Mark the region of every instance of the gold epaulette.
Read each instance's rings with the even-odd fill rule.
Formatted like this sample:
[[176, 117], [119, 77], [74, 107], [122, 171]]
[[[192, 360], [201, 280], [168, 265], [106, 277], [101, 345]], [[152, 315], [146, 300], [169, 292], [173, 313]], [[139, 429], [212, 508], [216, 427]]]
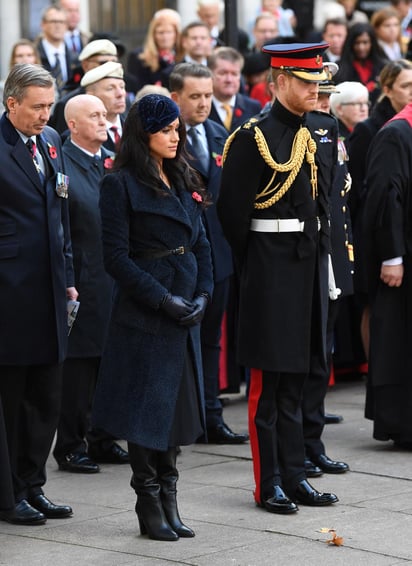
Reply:
[[238, 131], [242, 129], [250, 129], [253, 125], [254, 124], [259, 121], [257, 118], [252, 117], [247, 121], [236, 129], [227, 139], [223, 150], [222, 159], [222, 164], [223, 166], [225, 160], [231, 144]]

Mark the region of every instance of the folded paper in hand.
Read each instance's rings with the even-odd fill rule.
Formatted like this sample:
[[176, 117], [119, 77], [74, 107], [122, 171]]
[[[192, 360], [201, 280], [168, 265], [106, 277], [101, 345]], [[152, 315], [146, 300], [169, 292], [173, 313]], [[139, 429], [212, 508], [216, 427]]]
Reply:
[[70, 334], [72, 327], [77, 315], [80, 304], [80, 301], [70, 300], [67, 302], [68, 322], [68, 335]]

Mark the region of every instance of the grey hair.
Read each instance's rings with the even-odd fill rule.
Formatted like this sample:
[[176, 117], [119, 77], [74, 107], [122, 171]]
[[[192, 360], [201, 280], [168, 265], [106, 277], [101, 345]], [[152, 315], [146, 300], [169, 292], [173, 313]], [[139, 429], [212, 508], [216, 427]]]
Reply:
[[332, 93], [330, 97], [330, 101], [332, 113], [336, 115], [336, 111], [338, 107], [343, 103], [344, 104], [354, 102], [360, 97], [364, 97], [369, 101], [369, 94], [368, 90], [365, 85], [359, 82], [353, 81], [345, 81], [337, 85], [337, 90], [340, 92]]
[[54, 87], [55, 83], [54, 77], [40, 65], [34, 64], [24, 63], [15, 65], [10, 72], [5, 82], [3, 97], [3, 103], [5, 108], [7, 108], [7, 100], [10, 96], [14, 98], [20, 103], [24, 97], [29, 86], [37, 86], [45, 88], [49, 88]]

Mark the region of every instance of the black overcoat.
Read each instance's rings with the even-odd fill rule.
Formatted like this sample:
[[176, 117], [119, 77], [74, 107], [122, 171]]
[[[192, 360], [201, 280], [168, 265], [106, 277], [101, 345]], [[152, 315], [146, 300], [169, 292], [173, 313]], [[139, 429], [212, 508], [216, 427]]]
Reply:
[[[412, 371], [412, 294], [412, 207], [411, 190], [412, 168], [412, 130], [408, 121], [397, 119], [383, 127], [374, 137], [368, 154], [367, 175], [367, 191], [365, 211], [365, 233], [368, 262], [368, 286], [371, 309], [371, 333], [370, 370], [374, 386], [409, 382]], [[381, 281], [379, 276], [382, 261], [402, 256], [405, 270], [402, 284], [400, 288], [389, 287]], [[387, 164], [390, 155], [390, 165]]]
[[[292, 114], [276, 101], [269, 112], [256, 122], [244, 125], [235, 136], [224, 164], [218, 211], [225, 234], [234, 252], [240, 275], [240, 296], [238, 338], [238, 360], [242, 365], [272, 371], [307, 373], [314, 358], [325, 368], [325, 342], [328, 296], [327, 271], [327, 257], [329, 246], [329, 210], [328, 197], [336, 163], [337, 133], [335, 120], [331, 117], [314, 113], [302, 117]], [[254, 138], [256, 124], [261, 129], [273, 158], [279, 163], [286, 163], [290, 158], [293, 140], [299, 128], [306, 122], [317, 145], [316, 159], [318, 167], [318, 197], [313, 200], [309, 166], [305, 161], [288, 192], [278, 202], [263, 210], [253, 210], [256, 196], [269, 182], [273, 171], [262, 158]], [[262, 233], [250, 231], [251, 217], [273, 219], [295, 218], [306, 222], [304, 232], [282, 233]], [[329, 126], [327, 133], [331, 143], [318, 143], [324, 133], [326, 120]], [[283, 182], [286, 176], [282, 172], [276, 181]], [[321, 218], [321, 228], [318, 233], [317, 217]]]
[[66, 355], [67, 343], [67, 307], [66, 288], [74, 285], [67, 200], [58, 196], [56, 190], [57, 172], [64, 172], [59, 135], [53, 129], [46, 127], [41, 135], [37, 137], [37, 145], [51, 174], [43, 187], [27, 147], [4, 113], [0, 121], [0, 319], [0, 364], [14, 365], [50, 364], [63, 361]]
[[[158, 306], [167, 292], [190, 299], [202, 292], [212, 293], [213, 286], [210, 248], [201, 219], [202, 208], [188, 191], [178, 189], [179, 197], [174, 194], [160, 196], [125, 172], [108, 175], [103, 179], [101, 197], [104, 254], [106, 268], [115, 280], [117, 287], [107, 341], [96, 391], [93, 413], [93, 423], [117, 437], [157, 450], [166, 450], [188, 345], [193, 355], [199, 395], [203, 405], [203, 387], [199, 325], [187, 329], [164, 313]], [[182, 245], [190, 247], [192, 251], [181, 255], [171, 255], [158, 259], [138, 259], [139, 252], [156, 249], [174, 249]]]
[[101, 356], [109, 321], [113, 288], [113, 280], [104, 269], [101, 227], [101, 218], [99, 206], [100, 182], [104, 173], [104, 160], [109, 159], [112, 154], [101, 148], [101, 160], [97, 161], [73, 144], [69, 137], [63, 145], [63, 154], [66, 172], [70, 179], [69, 211], [76, 287], [79, 294], [80, 308], [69, 338], [68, 358], [97, 357]]

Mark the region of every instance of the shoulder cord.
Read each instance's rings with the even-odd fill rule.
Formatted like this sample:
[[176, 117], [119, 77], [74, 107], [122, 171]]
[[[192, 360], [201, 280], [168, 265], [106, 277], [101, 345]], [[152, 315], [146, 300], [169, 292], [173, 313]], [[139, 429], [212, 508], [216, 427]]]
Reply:
[[[310, 131], [305, 127], [300, 128], [296, 134], [293, 142], [289, 160], [283, 164], [275, 162], [270, 153], [265, 137], [260, 129], [256, 126], [255, 131], [255, 139], [260, 153], [265, 162], [274, 172], [269, 182], [263, 190], [256, 196], [256, 200], [272, 194], [272, 196], [263, 202], [255, 202], [254, 209], [263, 209], [268, 208], [281, 199], [290, 188], [302, 166], [305, 157], [311, 168], [311, 175], [312, 197], [314, 200], [317, 195], [317, 167], [315, 163], [316, 143], [311, 136]], [[275, 187], [271, 186], [278, 172], [282, 173], [286, 172], [290, 172], [282, 186], [278, 189], [280, 182]]]

